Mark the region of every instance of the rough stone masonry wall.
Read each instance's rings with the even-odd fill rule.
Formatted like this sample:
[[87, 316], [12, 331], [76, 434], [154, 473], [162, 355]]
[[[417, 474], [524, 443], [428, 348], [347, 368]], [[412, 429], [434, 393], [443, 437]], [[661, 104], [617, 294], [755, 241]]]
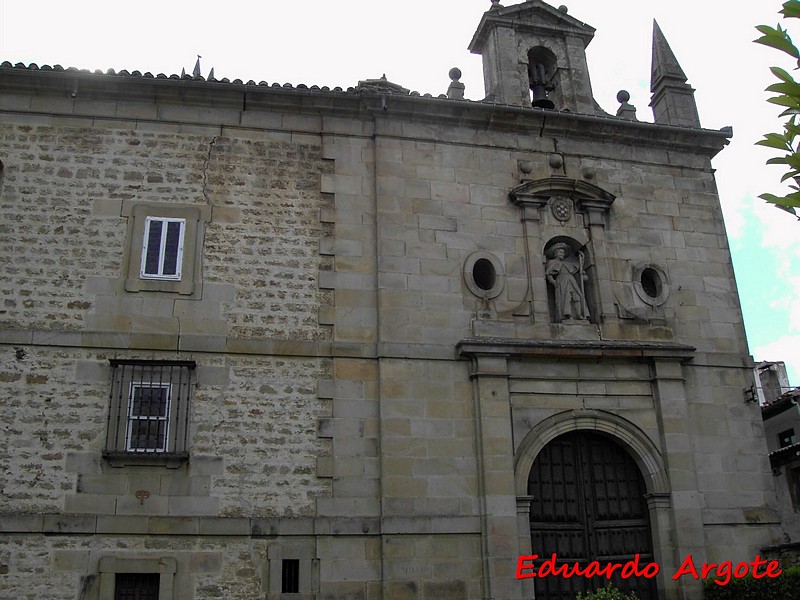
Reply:
[[[75, 479], [99, 476], [108, 400], [108, 358], [153, 358], [146, 333], [200, 335], [199, 349], [215, 351], [214, 340], [264, 343], [273, 340], [311, 341], [328, 339], [331, 328], [318, 323], [319, 308], [330, 300], [317, 284], [320, 270], [326, 268], [317, 248], [325, 227], [318, 218], [327, 201], [319, 191], [321, 174], [331, 168], [321, 157], [318, 137], [194, 127], [190, 131], [138, 124], [132, 129], [79, 126], [81, 118], [65, 126], [15, 124], [11, 116], [0, 128], [0, 152], [4, 166], [0, 232], [2, 323], [8, 332], [34, 332], [19, 336], [22, 359], [10, 345], [2, 350], [1, 394], [14, 410], [4, 410], [3, 463], [8, 475], [0, 501], [15, 511], [59, 511], [65, 508], [77, 512], [91, 511], [92, 502], [101, 499], [102, 512], [125, 512], [121, 498], [132, 494], [131, 482], [110, 484], [108, 476], [74, 489]], [[316, 437], [316, 419], [330, 411], [316, 395], [318, 379], [328, 379], [326, 361], [201, 354], [179, 358], [197, 358], [199, 383], [193, 402], [191, 454], [225, 458], [224, 468], [209, 485], [212, 499], [200, 508], [159, 500], [159, 490], [153, 489], [155, 512], [197, 511], [201, 514], [243, 515], [309, 515], [318, 496], [328, 494], [326, 482], [316, 477], [316, 460], [329, 452], [328, 441]], [[124, 205], [137, 202], [211, 207], [203, 242], [201, 292], [191, 299], [164, 292], [131, 293], [124, 290], [127, 220], [122, 214]], [[45, 344], [63, 331], [104, 331], [117, 353], [26, 345], [32, 339]], [[127, 355], [125, 334], [138, 334], [143, 354]], [[87, 346], [86, 338], [72, 337], [68, 343]], [[250, 493], [255, 486], [268, 492]]]
[[[87, 127], [32, 126], [7, 122], [0, 127], [0, 154], [4, 163], [0, 252], [6, 258], [0, 278], [3, 325], [11, 328], [57, 330], [148, 331], [158, 322], [157, 332], [214, 334], [222, 337], [327, 340], [330, 329], [318, 324], [318, 307], [330, 301], [316, 284], [322, 263], [317, 249], [323, 228], [318, 215], [326, 202], [319, 190], [320, 175], [329, 168], [312, 136], [293, 143], [291, 134], [261, 134], [251, 138], [214, 134], [211, 127], [206, 134]], [[211, 208], [211, 220], [206, 226], [202, 264], [204, 281], [210, 286], [205, 301], [173, 305], [175, 294], [150, 295], [121, 292], [128, 220], [121, 216], [123, 202], [198, 206]]]
[[5, 544], [0, 550], [0, 573], [4, 573], [0, 597], [12, 592], [15, 599], [38, 600], [65, 600], [77, 598], [94, 598], [99, 584], [97, 566], [99, 557], [149, 558], [167, 556], [177, 560], [175, 588], [178, 592], [175, 597], [218, 598], [241, 600], [263, 597], [266, 556], [269, 543], [265, 540], [236, 540], [226, 537], [198, 539], [186, 536], [127, 536], [63, 535], [9, 535], [2, 537]]
[[[316, 498], [329, 496], [329, 480], [316, 477], [317, 459], [330, 453], [329, 441], [317, 437], [317, 420], [329, 414], [329, 407], [317, 397], [317, 380], [329, 377], [328, 363], [315, 359], [196, 355], [198, 382], [192, 402], [189, 468], [169, 469], [162, 467], [111, 467], [100, 458], [105, 443], [110, 383], [108, 360], [119, 353], [37, 346], [23, 348], [21, 357], [13, 347], [3, 345], [0, 357], [0, 394], [6, 406], [0, 417], [0, 469], [4, 473], [0, 495], [0, 513], [87, 513], [121, 515], [191, 515], [265, 517], [313, 516]], [[134, 494], [141, 488], [151, 492], [147, 502], [140, 504]], [[147, 358], [168, 358], [167, 354], [155, 353]]]

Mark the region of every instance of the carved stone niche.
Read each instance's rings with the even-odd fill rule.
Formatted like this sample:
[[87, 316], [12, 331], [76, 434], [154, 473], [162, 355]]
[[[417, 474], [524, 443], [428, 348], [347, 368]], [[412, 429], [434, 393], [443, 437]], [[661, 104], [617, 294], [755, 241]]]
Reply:
[[590, 182], [564, 177], [551, 177], [546, 179], [526, 180], [508, 192], [511, 202], [520, 208], [528, 251], [527, 257], [535, 320], [561, 324], [600, 324], [608, 318], [617, 318], [605, 239], [605, 228], [615, 196]]

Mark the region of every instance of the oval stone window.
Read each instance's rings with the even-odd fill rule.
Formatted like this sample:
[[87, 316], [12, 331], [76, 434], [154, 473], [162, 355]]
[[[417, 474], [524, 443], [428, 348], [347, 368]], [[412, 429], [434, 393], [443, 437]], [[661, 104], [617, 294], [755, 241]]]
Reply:
[[642, 272], [640, 279], [641, 284], [645, 294], [652, 298], [657, 298], [661, 295], [663, 286], [661, 279], [657, 272], [652, 267], [647, 267]]
[[669, 286], [667, 276], [665, 270], [654, 264], [641, 263], [634, 268], [633, 279], [634, 288], [638, 296], [645, 302], [653, 306], [657, 306], [663, 304], [666, 300], [669, 294]]
[[504, 287], [505, 276], [502, 264], [496, 256], [488, 252], [478, 251], [470, 255], [465, 262], [463, 270], [464, 280], [471, 293], [480, 298], [490, 299], [499, 295]]
[[497, 274], [492, 262], [485, 258], [479, 258], [473, 266], [472, 273], [474, 281], [479, 288], [485, 291], [491, 290], [495, 286], [497, 278]]

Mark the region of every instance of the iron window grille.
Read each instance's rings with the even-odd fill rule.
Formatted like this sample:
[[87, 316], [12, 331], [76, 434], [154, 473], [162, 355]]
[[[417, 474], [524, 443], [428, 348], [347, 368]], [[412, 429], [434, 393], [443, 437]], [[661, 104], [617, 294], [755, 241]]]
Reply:
[[183, 250], [186, 220], [181, 218], [152, 217], [148, 216], [145, 223], [140, 277], [148, 279], [180, 280], [183, 255]]
[[159, 600], [160, 577], [159, 573], [118, 573], [115, 577], [114, 600]]
[[106, 440], [105, 456], [109, 459], [139, 457], [143, 458], [180, 459], [188, 457], [188, 437], [191, 393], [194, 385], [193, 376], [196, 366], [195, 361], [160, 361], [111, 359], [110, 363], [112, 371], [112, 380]]

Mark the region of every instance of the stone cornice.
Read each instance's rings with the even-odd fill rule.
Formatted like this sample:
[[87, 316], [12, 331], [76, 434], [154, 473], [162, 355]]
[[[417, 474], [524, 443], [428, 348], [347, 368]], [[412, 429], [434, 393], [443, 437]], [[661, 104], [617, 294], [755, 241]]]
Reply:
[[[434, 124], [438, 127], [465, 127], [539, 137], [565, 137], [637, 146], [666, 147], [690, 154], [713, 157], [729, 142], [732, 132], [653, 124], [610, 117], [551, 111], [534, 108], [448, 98], [352, 89], [348, 91], [301, 87], [280, 87], [250, 83], [225, 83], [213, 81], [110, 75], [73, 70], [57, 71], [32, 70], [18, 67], [1, 67], [0, 72], [0, 112], [100, 119], [110, 119], [203, 125], [262, 128], [268, 125], [263, 116], [278, 112], [316, 117], [330, 116], [367, 121], [408, 121]], [[291, 130], [320, 133], [319, 126], [294, 124]]]
[[395, 535], [432, 534], [477, 534], [480, 530], [480, 518], [476, 516], [440, 516], [386, 517], [323, 517], [277, 518], [117, 515], [71, 514], [57, 513], [41, 514], [19, 513], [0, 514], [0, 532], [5, 533], [60, 535], [81, 535], [120, 534], [141, 535], [152, 534], [220, 536], [240, 536], [258, 538], [269, 538], [277, 536], [299, 536], [330, 535], [333, 531], [340, 535], [374, 535], [391, 533]]
[[520, 357], [540, 357], [580, 359], [599, 358], [655, 359], [687, 361], [693, 358], [696, 350], [693, 346], [677, 343], [659, 342], [584, 340], [524, 340], [504, 338], [465, 338], [457, 343], [457, 353], [461, 358], [482, 355], [496, 355]]

